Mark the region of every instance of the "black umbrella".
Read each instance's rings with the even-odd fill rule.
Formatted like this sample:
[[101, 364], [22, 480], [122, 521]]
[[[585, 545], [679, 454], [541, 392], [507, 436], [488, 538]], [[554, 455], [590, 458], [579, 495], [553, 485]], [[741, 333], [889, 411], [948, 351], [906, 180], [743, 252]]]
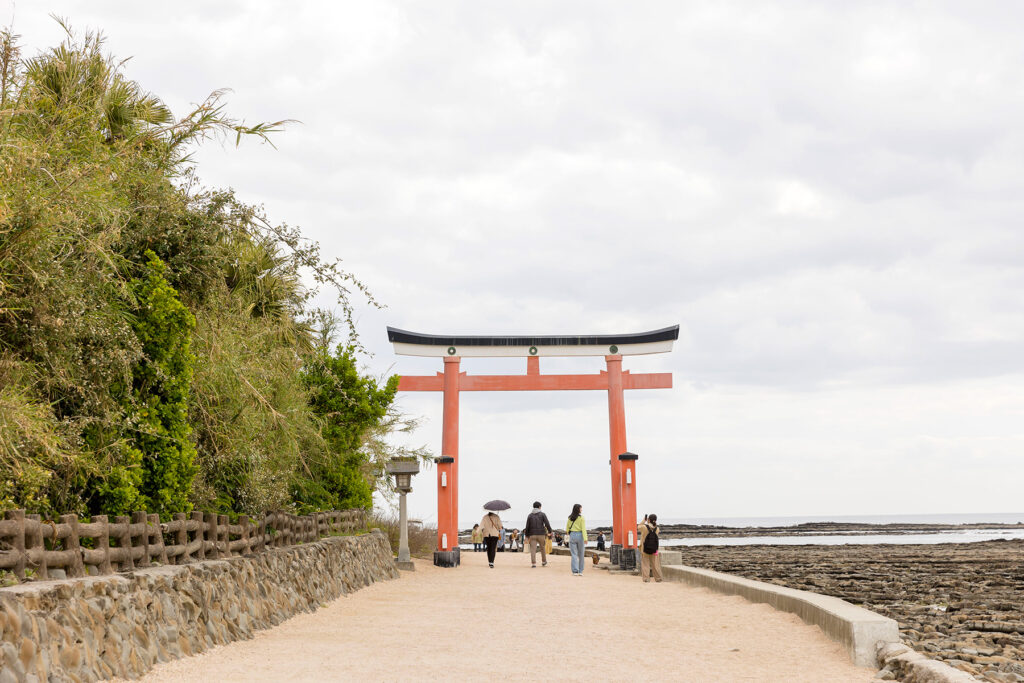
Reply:
[[496, 499], [484, 504], [483, 509], [491, 511], [502, 511], [510, 509], [511, 505], [507, 502], [503, 500], [498, 500]]

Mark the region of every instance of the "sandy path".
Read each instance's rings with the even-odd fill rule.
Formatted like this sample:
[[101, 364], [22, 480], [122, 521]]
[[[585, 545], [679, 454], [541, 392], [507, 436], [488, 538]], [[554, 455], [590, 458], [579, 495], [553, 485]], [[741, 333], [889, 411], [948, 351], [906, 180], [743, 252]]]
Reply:
[[620, 680], [868, 682], [875, 672], [852, 666], [844, 649], [793, 615], [777, 612], [769, 607], [673, 583], [643, 584], [637, 577], [614, 575], [588, 566], [582, 579], [571, 575], [567, 557], [552, 557], [547, 568], [530, 569], [528, 554], [498, 554], [496, 570], [487, 569], [483, 554], [465, 553], [461, 569], [437, 569], [425, 562], [399, 580], [376, 584], [331, 603], [312, 614], [302, 614], [249, 640], [217, 648], [201, 655], [158, 666], [143, 681], [217, 681], [468, 680], [581, 681]]

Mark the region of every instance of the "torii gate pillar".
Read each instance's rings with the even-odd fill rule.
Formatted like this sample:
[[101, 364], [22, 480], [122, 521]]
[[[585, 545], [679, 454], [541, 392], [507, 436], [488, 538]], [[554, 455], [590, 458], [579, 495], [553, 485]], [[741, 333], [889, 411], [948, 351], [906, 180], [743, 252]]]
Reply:
[[628, 539], [623, 538], [625, 533], [624, 524], [625, 520], [636, 520], [635, 482], [625, 486], [621, 463], [618, 456], [627, 452], [624, 397], [622, 381], [622, 355], [606, 356], [608, 383], [608, 396], [610, 443], [610, 460], [613, 524], [612, 543], [622, 546], [626, 545]]
[[438, 531], [437, 548], [441, 551], [449, 551], [458, 545], [458, 461], [459, 439], [459, 380], [460, 358], [456, 356], [444, 356], [442, 434], [442, 456], [438, 462], [437, 486], [438, 516]]
[[[434, 562], [441, 566], [459, 565], [458, 511], [459, 477], [459, 395], [461, 391], [603, 390], [608, 394], [613, 528], [612, 547], [636, 548], [636, 455], [627, 451], [624, 399], [625, 389], [672, 388], [671, 373], [632, 374], [622, 370], [622, 355], [669, 352], [680, 331], [677, 326], [651, 332], [624, 335], [503, 337], [422, 335], [388, 327], [388, 336], [398, 355], [442, 356], [445, 371], [434, 376], [401, 376], [398, 391], [441, 391], [443, 395], [443, 422], [441, 455], [437, 460], [438, 534]], [[604, 355], [608, 369], [596, 375], [542, 375], [539, 371], [539, 356], [575, 356]], [[468, 376], [460, 371], [460, 362], [463, 357], [526, 356], [527, 370], [525, 375]]]

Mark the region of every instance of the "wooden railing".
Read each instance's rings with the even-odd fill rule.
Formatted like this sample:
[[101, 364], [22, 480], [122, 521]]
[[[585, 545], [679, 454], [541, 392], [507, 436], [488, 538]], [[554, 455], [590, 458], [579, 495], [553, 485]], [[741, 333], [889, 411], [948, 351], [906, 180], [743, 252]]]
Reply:
[[0, 524], [0, 570], [8, 570], [21, 582], [27, 578], [48, 579], [51, 569], [61, 569], [68, 578], [111, 573], [162, 564], [186, 564], [197, 561], [258, 553], [268, 549], [315, 541], [326, 535], [350, 533], [365, 527], [365, 510], [353, 510], [321, 512], [299, 516], [280, 511], [268, 512], [260, 519], [252, 520], [246, 515], [239, 516], [237, 523], [230, 523], [227, 515], [197, 512], [173, 514], [171, 522], [161, 523], [158, 515], [137, 511], [130, 516], [117, 516], [111, 523], [106, 515], [94, 515], [91, 522], [81, 522], [76, 515], [62, 515], [58, 521], [44, 520], [38, 515], [26, 515], [24, 510], [8, 510]]

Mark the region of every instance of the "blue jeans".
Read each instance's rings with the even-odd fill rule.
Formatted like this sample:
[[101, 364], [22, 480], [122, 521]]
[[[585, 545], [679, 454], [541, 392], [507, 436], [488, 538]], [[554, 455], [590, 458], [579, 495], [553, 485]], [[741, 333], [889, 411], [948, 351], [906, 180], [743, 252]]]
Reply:
[[571, 555], [571, 566], [573, 574], [582, 574], [585, 557], [584, 551], [585, 545], [583, 539], [583, 533], [579, 531], [572, 531], [569, 535], [569, 544]]

